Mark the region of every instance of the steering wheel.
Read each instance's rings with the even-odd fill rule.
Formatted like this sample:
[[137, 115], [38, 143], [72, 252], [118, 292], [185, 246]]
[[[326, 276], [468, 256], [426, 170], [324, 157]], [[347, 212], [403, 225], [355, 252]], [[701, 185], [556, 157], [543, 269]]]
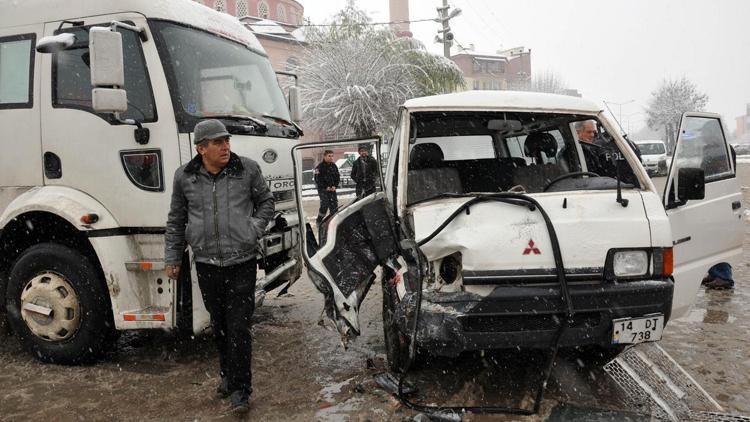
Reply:
[[600, 177], [597, 173], [586, 171], [582, 171], [578, 172], [573, 172], [565, 174], [556, 178], [551, 181], [544, 187], [543, 192], [547, 192], [550, 187], [560, 181], [570, 178], [583, 176], [587, 176]]

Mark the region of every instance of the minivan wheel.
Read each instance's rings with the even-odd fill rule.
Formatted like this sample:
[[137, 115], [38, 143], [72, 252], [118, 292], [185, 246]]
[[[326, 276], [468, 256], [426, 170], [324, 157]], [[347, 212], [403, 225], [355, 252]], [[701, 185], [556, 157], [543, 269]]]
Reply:
[[6, 299], [6, 306], [9, 322], [25, 350], [45, 362], [73, 364], [91, 361], [98, 357], [105, 349], [104, 345], [111, 329], [111, 315], [108, 294], [99, 274], [88, 258], [71, 248], [59, 244], [46, 243], [29, 247], [15, 262], [9, 275]]
[[[409, 338], [398, 329], [395, 316], [395, 310], [398, 300], [395, 287], [389, 285], [387, 281], [382, 282], [383, 298], [383, 321], [384, 337], [387, 359], [387, 364], [390, 371], [397, 374], [402, 374], [408, 361], [410, 342]], [[416, 369], [422, 366], [426, 356], [422, 352], [421, 354], [418, 346], [412, 363], [410, 369]]]

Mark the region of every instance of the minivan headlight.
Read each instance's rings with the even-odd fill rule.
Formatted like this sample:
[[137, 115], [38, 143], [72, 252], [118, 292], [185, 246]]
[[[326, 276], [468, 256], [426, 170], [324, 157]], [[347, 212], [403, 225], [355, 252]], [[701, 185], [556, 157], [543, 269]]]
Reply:
[[649, 268], [649, 256], [646, 250], [626, 250], [614, 252], [612, 262], [612, 268], [615, 277], [635, 277], [647, 275]]

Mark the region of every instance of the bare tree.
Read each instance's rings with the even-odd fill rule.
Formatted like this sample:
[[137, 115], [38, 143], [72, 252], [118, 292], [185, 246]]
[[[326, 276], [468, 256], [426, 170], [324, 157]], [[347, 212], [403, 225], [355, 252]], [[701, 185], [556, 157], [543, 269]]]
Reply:
[[654, 92], [646, 110], [648, 118], [646, 123], [651, 129], [658, 130], [663, 128], [669, 152], [673, 151], [682, 114], [689, 111], [703, 111], [709, 99], [705, 93], [700, 92], [695, 84], [683, 76], [682, 78], [675, 80], [664, 80]]
[[564, 94], [567, 88], [564, 79], [557, 73], [551, 70], [547, 70], [533, 75], [535, 76], [518, 82], [513, 87], [513, 89], [524, 91], [540, 92], [558, 94]]

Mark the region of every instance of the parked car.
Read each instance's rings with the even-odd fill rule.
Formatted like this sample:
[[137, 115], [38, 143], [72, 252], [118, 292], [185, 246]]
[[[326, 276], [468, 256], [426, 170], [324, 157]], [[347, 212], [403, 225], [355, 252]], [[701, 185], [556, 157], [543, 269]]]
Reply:
[[[742, 253], [740, 186], [731, 166], [719, 115], [686, 112], [679, 134], [690, 133], [690, 139], [677, 139], [677, 152], [662, 196], [637, 157], [598, 105], [580, 98], [536, 93], [470, 91], [408, 100], [401, 109], [383, 178], [383, 190], [342, 208], [320, 227], [319, 238], [308, 224], [302, 253], [311, 279], [325, 297], [325, 310], [346, 342], [360, 334], [359, 307], [374, 281], [382, 285], [384, 334], [389, 368], [402, 372], [411, 345], [430, 354], [455, 356], [464, 351], [520, 347], [595, 346], [615, 355], [626, 344], [660, 340], [666, 322], [686, 313], [694, 300], [703, 275], [713, 263], [735, 261]], [[592, 119], [613, 141], [600, 150], [581, 147], [575, 136], [575, 123]], [[712, 154], [698, 163], [715, 163], [704, 168], [685, 166], [682, 151]], [[335, 142], [293, 147], [297, 157], [308, 148], [343, 147]], [[300, 207], [300, 221], [310, 221]]]
[[641, 152], [641, 159], [644, 167], [647, 171], [649, 175], [665, 176], [667, 173], [669, 164], [669, 159], [664, 142], [660, 140], [644, 140], [635, 142]]

